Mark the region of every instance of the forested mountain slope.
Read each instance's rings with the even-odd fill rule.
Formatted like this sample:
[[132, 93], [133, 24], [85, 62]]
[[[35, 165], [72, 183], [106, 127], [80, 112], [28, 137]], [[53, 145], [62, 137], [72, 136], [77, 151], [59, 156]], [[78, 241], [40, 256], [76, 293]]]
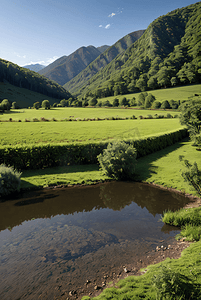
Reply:
[[141, 30], [130, 33], [118, 41], [99, 56], [87, 67], [74, 78], [63, 86], [68, 90], [70, 90], [75, 93], [81, 88], [85, 85], [86, 81], [88, 80], [100, 70], [106, 66], [119, 54], [123, 52], [134, 43], [137, 39], [141, 37], [145, 30]]
[[30, 90], [34, 92], [40, 93], [47, 96], [58, 99], [63, 99], [63, 98], [67, 99], [72, 96], [71, 95], [68, 91], [61, 86], [55, 82], [48, 79], [43, 76], [42, 76], [35, 72], [25, 68], [20, 67], [17, 65], [5, 60], [1, 59], [0, 60], [0, 82], [4, 82], [4, 81], [8, 82], [13, 85], [18, 87], [23, 88]]
[[114, 95], [130, 93], [163, 87], [174, 86], [178, 84], [201, 83], [201, 2], [198, 3], [179, 9], [173, 11], [164, 16], [162, 16], [152, 22], [142, 36], [125, 51], [119, 55], [90, 79], [86, 76], [82, 80], [86, 79], [85, 83], [82, 87], [74, 81], [77, 77], [63, 86], [78, 95], [87, 96], [104, 97]]
[[86, 47], [82, 47], [75, 51], [75, 52], [68, 56], [64, 56], [60, 58], [37, 73], [42, 74], [48, 78], [55, 81], [60, 84], [63, 85], [74, 77], [78, 74], [84, 69], [95, 59], [102, 53], [100, 48], [100, 51], [97, 47], [96, 49], [94, 46], [90, 46]]

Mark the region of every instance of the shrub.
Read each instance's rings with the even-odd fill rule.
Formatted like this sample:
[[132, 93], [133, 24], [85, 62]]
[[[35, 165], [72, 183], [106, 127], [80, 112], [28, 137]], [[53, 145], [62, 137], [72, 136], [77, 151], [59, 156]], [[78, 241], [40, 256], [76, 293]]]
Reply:
[[152, 108], [155, 109], [159, 109], [161, 106], [161, 102], [159, 101], [154, 101], [152, 105]]
[[18, 172], [11, 167], [7, 167], [5, 164], [1, 164], [0, 167], [0, 196], [6, 196], [17, 191], [19, 191], [20, 187], [20, 179], [21, 173]]
[[161, 109], [170, 109], [171, 108], [168, 100], [164, 100], [166, 101], [163, 101], [161, 105]]
[[97, 158], [100, 164], [101, 170], [103, 170], [105, 174], [109, 176], [118, 180], [132, 179], [134, 174], [135, 167], [137, 154], [136, 149], [132, 146], [122, 141], [116, 141], [113, 143], [109, 143], [106, 149], [103, 150], [103, 154], [98, 154]]
[[163, 265], [161, 265], [159, 270], [155, 276], [154, 274], [153, 280], [153, 284], [157, 291], [156, 299], [162, 300], [163, 299], [197, 299], [200, 295], [199, 289], [192, 276], [188, 277], [176, 271], [174, 271], [167, 267]]

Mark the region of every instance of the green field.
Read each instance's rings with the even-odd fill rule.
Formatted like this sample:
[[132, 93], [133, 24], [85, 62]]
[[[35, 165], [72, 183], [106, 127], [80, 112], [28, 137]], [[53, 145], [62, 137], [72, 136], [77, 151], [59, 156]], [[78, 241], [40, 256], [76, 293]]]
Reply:
[[50, 110], [40, 109], [39, 110], [33, 109], [17, 109], [6, 112], [0, 116], [0, 121], [8, 121], [11, 117], [13, 121], [22, 121], [22, 122], [26, 120], [31, 121], [36, 118], [40, 121], [42, 117], [51, 121], [53, 118], [59, 121], [68, 119], [70, 118], [75, 120], [78, 119], [90, 119], [99, 118], [101, 119], [113, 117], [129, 118], [134, 115], [138, 118], [140, 116], [146, 117], [146, 116], [150, 115], [154, 116], [155, 114], [162, 115], [166, 116], [168, 112], [173, 116], [181, 114], [179, 111], [165, 110], [150, 110], [129, 108], [125, 109], [117, 108], [92, 108], [94, 107], [88, 108], [73, 108], [69, 107], [67, 108], [51, 108]]
[[157, 119], [135, 120], [115, 120], [117, 121], [109, 120], [103, 121], [57, 122], [0, 122], [1, 141], [1, 145], [31, 144], [34, 143], [49, 143], [74, 142], [97, 141], [111, 139], [115, 139], [134, 138], [138, 139], [147, 136], [157, 135], [161, 133], [167, 133], [184, 127], [180, 125], [178, 118], [174, 119]]

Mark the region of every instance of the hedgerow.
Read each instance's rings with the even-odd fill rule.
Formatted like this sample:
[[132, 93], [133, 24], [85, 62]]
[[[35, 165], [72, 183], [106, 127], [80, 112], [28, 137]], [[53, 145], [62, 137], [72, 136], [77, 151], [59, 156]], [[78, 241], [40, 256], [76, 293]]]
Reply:
[[[26, 145], [6, 146], [0, 146], [0, 164], [10, 165], [19, 170], [32, 169], [39, 169], [64, 165], [83, 164], [92, 164], [97, 163], [97, 157], [108, 145], [109, 141], [105, 141], [101, 142], [86, 143], [44, 144], [31, 145], [31, 144]], [[177, 131], [152, 137], [136, 140], [131, 139], [123, 140], [127, 143], [136, 148], [138, 158], [160, 150], [177, 142], [188, 136], [188, 133], [186, 129], [182, 129]]]

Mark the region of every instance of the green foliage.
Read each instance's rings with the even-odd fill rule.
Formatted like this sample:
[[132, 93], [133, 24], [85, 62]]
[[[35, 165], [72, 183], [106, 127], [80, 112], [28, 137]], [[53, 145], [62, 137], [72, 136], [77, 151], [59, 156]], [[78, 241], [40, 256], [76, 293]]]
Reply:
[[6, 109], [7, 111], [10, 110], [11, 106], [11, 105], [8, 99], [4, 99], [0, 104], [1, 108], [1, 110], [5, 111]]
[[38, 101], [33, 104], [33, 108], [38, 109], [40, 108], [40, 103]]
[[13, 167], [8, 167], [4, 164], [1, 164], [0, 167], [0, 196], [6, 196], [13, 193], [20, 190], [20, 179], [21, 173], [20, 173], [12, 168]]
[[50, 104], [48, 100], [43, 100], [42, 104], [41, 105], [42, 108], [46, 109], [50, 109]]
[[[17, 170], [34, 169], [38, 169], [57, 166], [64, 165], [97, 163], [97, 157], [107, 146], [109, 142], [106, 141], [102, 142], [71, 143], [59, 144], [52, 143], [48, 144], [24, 145], [10, 146], [0, 146], [0, 163], [5, 163], [8, 165], [13, 165]], [[138, 140], [134, 139], [129, 139], [128, 143], [137, 149], [137, 157], [142, 157], [148, 154], [155, 152], [173, 144], [187, 136], [187, 130], [180, 130], [166, 134], [162, 134], [158, 136], [146, 138]], [[37, 121], [35, 124], [39, 124]], [[55, 125], [59, 123], [54, 123]]]
[[161, 105], [161, 109], [170, 109], [170, 105], [168, 100], [164, 100], [166, 101], [163, 101]]
[[152, 105], [152, 108], [155, 109], [159, 109], [161, 106], [161, 102], [159, 101], [154, 101]]
[[188, 182], [191, 187], [195, 190], [196, 190], [199, 195], [201, 196], [201, 172], [198, 168], [198, 166], [196, 162], [193, 163], [193, 165], [189, 163], [189, 161], [185, 159], [184, 160], [184, 156], [181, 156], [179, 157], [180, 161], [183, 161], [186, 168], [186, 170], [184, 171], [182, 171], [182, 176], [186, 182]]
[[97, 99], [95, 98], [93, 98], [89, 100], [89, 106], [95, 106], [97, 103]]
[[169, 211], [165, 212], [165, 213], [162, 220], [167, 224], [168, 224], [181, 227], [181, 232], [175, 237], [178, 239], [184, 238], [188, 241], [199, 241], [201, 238], [201, 207], [196, 207], [198, 208], [180, 209], [179, 211], [173, 212]]
[[180, 299], [197, 299], [198, 295], [200, 294], [196, 284], [194, 281], [192, 275], [191, 278], [190, 278], [186, 276], [163, 265], [161, 265], [157, 274], [153, 276], [153, 284], [157, 291], [156, 298], [158, 300], [162, 300], [166, 299], [171, 300]]
[[180, 122], [182, 125], [186, 125], [190, 134], [191, 139], [195, 141], [200, 147], [201, 143], [201, 139], [200, 137], [201, 129], [201, 101], [190, 100], [186, 102], [185, 102], [180, 105], [181, 111]]
[[118, 98], [114, 98], [113, 103], [113, 107], [118, 107], [119, 105], [119, 99]]
[[132, 146], [122, 141], [116, 141], [112, 143], [109, 143], [106, 149], [104, 149], [102, 154], [99, 154], [97, 158], [99, 162], [101, 169], [106, 175], [115, 179], [118, 180], [133, 179], [134, 174], [135, 170], [136, 158], [137, 156], [136, 149]]

